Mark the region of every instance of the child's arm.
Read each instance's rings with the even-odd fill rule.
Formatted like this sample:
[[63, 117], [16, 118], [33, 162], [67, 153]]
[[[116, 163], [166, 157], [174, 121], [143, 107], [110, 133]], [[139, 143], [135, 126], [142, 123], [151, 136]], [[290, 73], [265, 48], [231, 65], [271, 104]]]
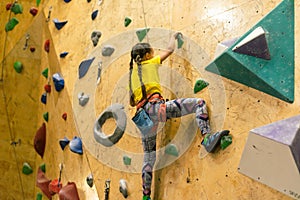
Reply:
[[181, 34], [180, 32], [176, 32], [170, 39], [169, 44], [166, 50], [162, 51], [160, 54], [161, 63], [166, 59], [174, 52], [175, 48], [175, 41], [177, 38], [179, 34]]

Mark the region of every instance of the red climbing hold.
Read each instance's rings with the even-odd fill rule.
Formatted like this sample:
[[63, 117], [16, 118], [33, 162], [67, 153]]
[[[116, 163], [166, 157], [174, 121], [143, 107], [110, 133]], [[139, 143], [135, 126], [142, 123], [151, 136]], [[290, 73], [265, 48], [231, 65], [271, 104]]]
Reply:
[[36, 48], [35, 50], [35, 47], [30, 47], [30, 50], [32, 53], [35, 52]]
[[40, 127], [36, 133], [34, 140], [34, 147], [37, 153], [43, 158], [44, 153], [45, 149], [46, 141], [46, 125], [44, 122], [41, 127]]
[[65, 120], [67, 120], [67, 113], [63, 113], [62, 118]]
[[51, 181], [51, 180], [48, 179], [45, 175], [43, 171], [39, 168], [38, 171], [36, 179], [36, 186], [39, 187], [44, 194], [44, 195], [48, 197], [48, 199], [51, 199], [53, 194], [49, 191], [49, 188], [48, 188]]
[[57, 193], [58, 194], [62, 187], [62, 183], [57, 179], [55, 179], [51, 181], [49, 185], [49, 191], [53, 193]]
[[7, 11], [11, 9], [12, 5], [12, 3], [8, 3], [6, 6], [6, 9]]
[[67, 185], [66, 185], [60, 190], [59, 195], [59, 199], [62, 200], [66, 199], [79, 200], [79, 196], [77, 188], [75, 183], [73, 182], [68, 182]]
[[37, 12], [38, 14], [38, 9], [34, 7], [33, 6], [30, 10], [30, 14], [33, 14], [31, 15], [36, 16]]
[[46, 84], [44, 87], [44, 88], [47, 93], [51, 93], [51, 85], [50, 84]]
[[50, 40], [49, 39], [45, 41], [44, 45], [44, 49], [48, 54], [50, 50]]

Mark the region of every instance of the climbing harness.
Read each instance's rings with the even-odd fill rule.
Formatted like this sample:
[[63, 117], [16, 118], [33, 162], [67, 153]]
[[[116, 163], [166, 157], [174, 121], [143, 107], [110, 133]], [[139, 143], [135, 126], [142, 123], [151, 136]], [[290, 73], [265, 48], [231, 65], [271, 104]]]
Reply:
[[[94, 126], [94, 137], [96, 141], [103, 145], [107, 147], [109, 147], [115, 144], [120, 140], [124, 133], [126, 126], [127, 119], [126, 114], [124, 111], [124, 106], [120, 104], [114, 104], [109, 107], [103, 112], [101, 113]], [[114, 134], [107, 135], [102, 131], [102, 127], [105, 122], [105, 121], [110, 118], [114, 118], [116, 121], [116, 128], [113, 133]]]

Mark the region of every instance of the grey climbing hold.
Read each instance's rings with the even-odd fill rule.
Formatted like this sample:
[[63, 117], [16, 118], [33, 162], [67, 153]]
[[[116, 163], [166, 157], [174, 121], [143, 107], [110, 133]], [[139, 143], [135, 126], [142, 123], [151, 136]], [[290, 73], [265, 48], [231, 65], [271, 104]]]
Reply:
[[94, 60], [96, 58], [94, 57], [92, 58], [81, 62], [81, 63], [79, 67], [79, 79], [85, 76], [87, 72], [90, 67], [90, 66]]
[[128, 193], [126, 180], [122, 179], [120, 179], [119, 184], [119, 190], [122, 194], [124, 198], [127, 198], [128, 197]]
[[[120, 140], [124, 133], [126, 127], [127, 119], [126, 113], [124, 111], [124, 106], [120, 104], [113, 104], [100, 114], [100, 115], [96, 121], [94, 127], [94, 137], [97, 142], [107, 147], [109, 147], [115, 144]], [[103, 124], [107, 121], [106, 120], [110, 118], [114, 118], [116, 122], [116, 127], [113, 133], [113, 134], [108, 135], [108, 134], [103, 133], [102, 128]]]
[[168, 144], [165, 149], [165, 153], [169, 154], [170, 155], [176, 156], [177, 157], [179, 155], [178, 150], [175, 144]]
[[100, 31], [93, 31], [91, 35], [91, 39], [92, 41], [94, 46], [97, 46], [99, 40], [102, 34]]
[[102, 54], [103, 56], [107, 56], [108, 57], [112, 55], [114, 51], [115, 50], [113, 46], [109, 45], [105, 45], [102, 49]]
[[87, 95], [82, 92], [78, 94], [79, 103], [81, 106], [85, 106], [88, 102], [89, 100], [89, 96]]
[[86, 179], [87, 183], [90, 187], [93, 187], [94, 180], [93, 179], [93, 175], [91, 174], [89, 174]]

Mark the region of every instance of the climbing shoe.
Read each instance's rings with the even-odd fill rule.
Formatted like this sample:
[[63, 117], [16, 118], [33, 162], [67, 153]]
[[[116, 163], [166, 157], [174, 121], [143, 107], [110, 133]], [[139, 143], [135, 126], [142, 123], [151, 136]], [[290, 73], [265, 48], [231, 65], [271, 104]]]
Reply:
[[214, 152], [220, 143], [221, 140], [223, 136], [227, 136], [228, 135], [230, 131], [228, 130], [222, 130], [224, 131], [217, 132], [214, 134], [207, 134], [201, 143], [205, 148], [207, 152], [212, 153], [210, 152]]
[[150, 196], [144, 195], [143, 198], [143, 200], [151, 200]]

